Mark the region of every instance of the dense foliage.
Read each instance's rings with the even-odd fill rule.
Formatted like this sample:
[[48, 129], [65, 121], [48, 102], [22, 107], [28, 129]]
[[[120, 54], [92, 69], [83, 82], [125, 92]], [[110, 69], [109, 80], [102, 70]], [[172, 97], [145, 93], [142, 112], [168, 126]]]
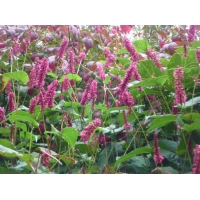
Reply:
[[129, 173], [147, 174], [152, 173], [200, 173], [200, 109], [199, 105], [200, 101], [200, 67], [200, 43], [199, 39], [200, 31], [200, 26], [133, 26], [129, 25], [115, 26], [47, 26], [0, 26], [0, 72], [1, 76], [0, 89], [0, 173], [59, 173], [63, 174], [90, 173], [98, 174]]

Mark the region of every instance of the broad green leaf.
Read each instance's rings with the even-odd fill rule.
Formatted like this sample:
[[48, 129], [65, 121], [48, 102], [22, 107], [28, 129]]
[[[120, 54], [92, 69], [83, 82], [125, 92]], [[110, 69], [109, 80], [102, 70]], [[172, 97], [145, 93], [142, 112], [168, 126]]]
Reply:
[[33, 119], [29, 117], [25, 116], [17, 115], [12, 115], [8, 117], [8, 120], [12, 122], [13, 121], [19, 121], [28, 122], [34, 126], [37, 127], [39, 126], [38, 122], [37, 122]]
[[117, 52], [116, 53], [117, 55], [120, 54], [128, 53], [128, 51], [124, 48], [121, 49]]
[[178, 144], [178, 143], [174, 141], [168, 140], [158, 140], [158, 145], [160, 148], [161, 149], [166, 150], [172, 152], [174, 152], [175, 154]]
[[46, 74], [56, 79], [59, 77], [55, 74], [51, 72], [49, 72]]
[[133, 44], [135, 48], [138, 53], [143, 53], [147, 52], [147, 51], [150, 47], [150, 46], [146, 40], [142, 39], [143, 40], [137, 40], [133, 42]]
[[196, 56], [196, 50], [193, 49], [188, 52], [188, 56], [186, 58], [186, 63], [185, 67], [187, 67], [198, 66], [198, 62]]
[[75, 74], [67, 74], [67, 76], [69, 79], [70, 80], [75, 80], [76, 82], [80, 82], [82, 79], [79, 75]]
[[133, 157], [139, 154], [149, 154], [154, 152], [154, 150], [152, 148], [142, 147], [140, 148], [139, 148], [127, 154], [122, 156], [115, 162], [114, 167], [118, 166], [119, 164], [126, 161], [131, 159]]
[[106, 78], [103, 82], [104, 84], [108, 84], [109, 80], [110, 82], [111, 77], [110, 76], [106, 76]]
[[6, 147], [2, 145], [0, 145], [0, 156], [13, 158], [14, 157], [21, 157], [24, 155], [16, 151]]
[[29, 79], [27, 73], [23, 71], [14, 71], [16, 72], [11, 72], [2, 74], [2, 87], [0, 91], [0, 92], [3, 91], [3, 90], [6, 86], [9, 80], [14, 79], [19, 81], [23, 84], [26, 84], [27, 83]]
[[194, 130], [200, 131], [200, 119], [197, 119], [193, 122], [195, 123], [189, 124], [191, 125], [185, 124], [183, 128], [184, 128], [185, 131], [190, 132]]
[[9, 141], [6, 139], [0, 139], [0, 144], [8, 148], [13, 149], [14, 149], [14, 145]]
[[98, 163], [97, 163], [99, 168], [102, 170], [103, 170], [104, 166], [109, 163], [109, 159], [111, 155], [112, 154], [114, 149], [114, 145], [112, 143], [110, 144], [105, 148], [104, 149], [99, 155], [98, 159]]
[[[154, 78], [150, 78], [146, 80], [145, 80], [133, 85], [132, 87], [136, 88], [134, 87], [144, 86], [142, 87], [150, 86], [159, 85], [157, 86], [162, 85], [163, 85], [167, 79], [168, 78], [165, 74], [165, 76]], [[131, 85], [130, 83], [129, 86]]]
[[168, 64], [167, 68], [169, 69], [172, 68], [177, 68], [178, 66], [182, 66], [182, 59], [180, 55], [178, 54], [174, 54], [171, 58], [169, 63]]
[[131, 62], [129, 59], [122, 58], [118, 57], [117, 60], [126, 68], [128, 68], [130, 66]]
[[36, 142], [42, 137], [39, 135], [32, 134], [28, 132], [22, 132], [24, 131], [20, 132], [20, 137], [27, 140], [31, 140]]
[[191, 46], [194, 48], [199, 48], [200, 46], [200, 41], [192, 41], [194, 42], [190, 42]]
[[63, 129], [62, 128], [61, 134], [63, 139], [67, 142], [68, 142], [71, 147], [74, 148], [76, 141], [78, 137], [78, 131], [71, 127], [67, 127]]
[[163, 127], [164, 126], [172, 122], [176, 121], [177, 117], [178, 116], [171, 115], [167, 115], [169, 116], [159, 116], [159, 118], [154, 119], [150, 126], [148, 130], [147, 130], [148, 132], [157, 128]]

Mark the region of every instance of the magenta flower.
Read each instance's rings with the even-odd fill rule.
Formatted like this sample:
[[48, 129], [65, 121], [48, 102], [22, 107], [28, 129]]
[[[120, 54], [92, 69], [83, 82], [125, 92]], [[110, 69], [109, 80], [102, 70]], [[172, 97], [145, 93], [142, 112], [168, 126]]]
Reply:
[[91, 83], [89, 79], [86, 85], [86, 87], [82, 95], [82, 97], [80, 103], [82, 105], [86, 105], [90, 99], [90, 95], [91, 97], [90, 92], [90, 88], [91, 84], [90, 86]]
[[32, 114], [34, 112], [37, 105], [37, 96], [33, 97], [30, 101], [29, 108], [29, 112]]
[[8, 95], [8, 110], [11, 112], [15, 110], [16, 109], [14, 99], [14, 93], [12, 92], [11, 91]]
[[85, 60], [86, 56], [87, 55], [83, 52], [81, 52], [79, 56], [80, 60], [80, 62], [83, 62]]
[[75, 71], [74, 63], [75, 57], [75, 55], [72, 49], [73, 48], [69, 48], [67, 52], [68, 52], [68, 69], [69, 73], [74, 73]]
[[130, 107], [134, 106], [134, 102], [135, 103], [133, 98], [129, 92], [127, 91], [123, 92], [122, 94], [120, 94], [119, 98], [120, 102], [121, 102], [125, 105], [129, 107]]
[[99, 78], [103, 81], [104, 81], [106, 77], [104, 72], [103, 69], [99, 63], [97, 63], [97, 70]]
[[48, 106], [48, 101], [47, 103], [45, 96], [46, 98], [46, 92], [43, 87], [42, 89], [41, 87], [40, 93], [38, 95], [38, 103], [36, 104], [41, 105], [41, 111], [42, 113], [47, 106]]
[[60, 88], [61, 92], [66, 91], [70, 89], [70, 82], [68, 78], [69, 77], [65, 77], [62, 83], [61, 84]]
[[40, 66], [42, 62], [42, 60], [41, 62], [37, 56], [36, 58], [36, 63], [32, 69], [29, 75], [29, 79], [28, 84], [29, 88], [31, 88], [35, 86], [38, 86], [39, 74], [38, 72], [40, 71]]
[[165, 69], [164, 68], [160, 61], [158, 59], [155, 51], [151, 49], [150, 48], [147, 52], [148, 57], [154, 62], [154, 63], [161, 71]]
[[127, 86], [128, 84], [131, 80], [134, 74], [136, 78], [137, 75], [137, 78], [141, 78], [137, 72], [137, 68], [136, 68], [134, 63], [133, 62], [127, 70], [126, 69], [126, 74], [123, 80], [122, 80], [114, 93], [114, 94], [118, 94], [119, 95], [126, 91]]
[[121, 101], [119, 100], [117, 100], [115, 101], [116, 107], [120, 107], [121, 105]]
[[199, 64], [200, 66], [200, 49], [197, 49], [196, 52], [196, 57]]
[[193, 152], [194, 152], [193, 165], [192, 173], [195, 174], [200, 174], [200, 145], [196, 145], [196, 147]]
[[94, 104], [97, 97], [97, 81], [95, 80], [93, 80], [91, 84], [90, 95], [90, 96], [92, 99], [92, 109], [94, 109]]
[[5, 89], [5, 90], [8, 95], [11, 91], [12, 93], [12, 85], [10, 81], [9, 81], [6, 86]]
[[124, 127], [126, 131], [129, 131], [131, 128], [131, 126], [127, 119], [126, 114], [124, 109], [123, 111], [124, 123]]
[[130, 41], [127, 37], [124, 37], [123, 42], [125, 47], [130, 54], [131, 54], [133, 62], [135, 62], [139, 61], [139, 55], [136, 51], [134, 47]]
[[132, 62], [131, 67], [132, 65], [132, 71], [134, 79], [138, 81], [141, 81], [141, 77], [139, 73], [138, 72], [137, 66], [135, 62]]
[[46, 150], [47, 151], [43, 151], [41, 158], [41, 163], [44, 167], [48, 167], [50, 160], [50, 156], [49, 155], [51, 154], [50, 151]]
[[193, 42], [195, 40], [195, 36], [196, 26], [194, 25], [190, 25], [188, 35], [188, 40], [189, 42]]
[[0, 107], [0, 122], [1, 122], [6, 119], [5, 114], [5, 112], [4, 107]]
[[104, 52], [106, 56], [106, 64], [105, 62], [104, 67], [106, 67], [106, 68], [110, 66], [111, 66], [111, 65], [115, 60], [115, 56], [106, 48], [105, 47]]
[[65, 51], [69, 41], [68, 38], [65, 38], [62, 42], [58, 51], [58, 58], [61, 59], [62, 59], [65, 53]]
[[164, 158], [160, 153], [158, 145], [158, 133], [155, 133], [154, 136], [154, 160], [157, 165], [160, 164], [162, 164], [162, 162], [164, 159]]
[[43, 125], [45, 125], [44, 120], [43, 120], [39, 122], [39, 126], [38, 129], [40, 134], [43, 134], [45, 130], [45, 126]]
[[182, 104], [186, 103], [186, 95], [184, 89], [184, 87], [181, 81], [183, 80], [184, 76], [184, 72], [182, 67], [178, 66], [175, 70], [173, 74], [175, 81], [174, 80], [175, 96], [175, 100], [174, 104], [176, 105], [178, 104]]
[[44, 85], [44, 80], [46, 76], [46, 74], [49, 68], [49, 60], [47, 58], [43, 58], [40, 65], [39, 71], [35, 73], [38, 73], [37, 78], [37, 82], [38, 80], [37, 84], [37, 88], [41, 89]]
[[88, 126], [87, 125], [81, 133], [80, 132], [81, 138], [84, 142], [85, 143], [88, 141], [91, 135], [98, 126], [100, 126], [101, 122], [101, 120], [97, 118], [95, 118], [92, 123], [91, 122]]
[[56, 88], [58, 84], [58, 82], [59, 81], [55, 80], [48, 86], [46, 93], [45, 98], [47, 106], [47, 107], [52, 108], [54, 105], [54, 97], [56, 93]]
[[101, 133], [99, 136], [98, 141], [99, 145], [100, 144], [110, 143], [111, 142], [111, 138], [106, 136]]

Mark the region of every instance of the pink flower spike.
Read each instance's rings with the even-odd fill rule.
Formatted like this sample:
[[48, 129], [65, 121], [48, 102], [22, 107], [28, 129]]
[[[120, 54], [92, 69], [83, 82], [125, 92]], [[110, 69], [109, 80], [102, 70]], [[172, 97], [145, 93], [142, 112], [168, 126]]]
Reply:
[[62, 42], [59, 49], [58, 54], [58, 58], [61, 59], [62, 59], [65, 53], [65, 51], [69, 41], [68, 38], [65, 38]]
[[1, 122], [6, 119], [5, 114], [5, 112], [4, 107], [0, 107], [0, 122]]
[[182, 67], [178, 66], [175, 70], [173, 74], [175, 81], [174, 80], [175, 96], [175, 101], [174, 103], [175, 105], [180, 104], [185, 104], [186, 102], [186, 98], [187, 100], [186, 96], [183, 84], [182, 85], [182, 81], [184, 78], [184, 72]]
[[164, 68], [160, 61], [158, 59], [155, 51], [151, 49], [150, 48], [147, 52], [148, 57], [154, 62], [154, 63], [161, 71], [165, 69]]
[[133, 62], [138, 62], [139, 60], [139, 55], [136, 51], [134, 46], [132, 44], [130, 40], [126, 37], [124, 37], [123, 42], [125, 47], [130, 54], [131, 54]]
[[188, 40], [189, 42], [193, 42], [195, 40], [195, 36], [196, 26], [194, 25], [190, 25], [188, 33]]
[[193, 165], [192, 173], [195, 174], [200, 174], [200, 145], [197, 144], [196, 147], [193, 152], [194, 152]]
[[97, 63], [97, 70], [99, 78], [103, 81], [104, 81], [106, 77], [104, 72], [103, 69], [100, 64]]
[[129, 131], [131, 128], [131, 126], [127, 119], [126, 114], [124, 109], [123, 111], [124, 123], [124, 127], [126, 131]]
[[11, 112], [15, 110], [16, 109], [14, 99], [14, 93], [12, 92], [11, 91], [8, 95], [8, 110]]
[[157, 165], [160, 164], [162, 164], [162, 162], [164, 159], [164, 158], [160, 153], [158, 145], [158, 133], [155, 133], [154, 136], [154, 160]]

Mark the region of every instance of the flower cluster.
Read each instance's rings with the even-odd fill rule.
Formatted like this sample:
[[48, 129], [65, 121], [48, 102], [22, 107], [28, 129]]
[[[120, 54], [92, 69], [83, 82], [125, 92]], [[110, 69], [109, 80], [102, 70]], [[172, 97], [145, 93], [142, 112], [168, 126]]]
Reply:
[[93, 80], [91, 84], [90, 95], [90, 96], [92, 100], [92, 109], [94, 109], [94, 104], [97, 97], [97, 84], [98, 84], [96, 80]]
[[75, 71], [74, 63], [75, 57], [75, 55], [72, 49], [73, 48], [69, 48], [67, 52], [68, 52], [68, 72], [70, 73], [74, 73]]
[[56, 88], [58, 84], [58, 82], [59, 81], [55, 80], [47, 87], [47, 91], [44, 90], [44, 88], [41, 88], [40, 93], [36, 96], [31, 99], [29, 106], [29, 112], [32, 113], [33, 113], [37, 105], [41, 105], [41, 111], [43, 112], [46, 107], [52, 108], [54, 105], [54, 97], [56, 93]]
[[106, 64], [105, 62], [104, 67], [106, 67], [106, 68], [110, 66], [115, 60], [115, 56], [106, 48], [105, 47], [104, 52], [106, 56]]
[[12, 93], [12, 85], [10, 81], [9, 81], [6, 86], [5, 89], [5, 90], [8, 95], [11, 91]]
[[200, 145], [196, 145], [196, 147], [193, 152], [194, 152], [193, 165], [192, 173], [195, 174], [200, 174]]
[[182, 56], [185, 57], [187, 57], [188, 53], [186, 44], [183, 45], [184, 49], [184, 52]]
[[138, 68], [136, 68], [134, 63], [132, 63], [128, 69], [127, 68], [126, 73], [124, 78], [119, 85], [114, 93], [114, 94], [118, 94], [119, 95], [126, 91], [127, 86], [131, 79], [132, 79], [133, 75], [138, 76], [137, 69]]
[[1, 122], [6, 119], [5, 114], [5, 112], [4, 107], [0, 107], [0, 122]]
[[196, 26], [194, 25], [190, 25], [188, 35], [188, 41], [191, 42], [195, 40], [195, 36]]
[[59, 49], [58, 54], [58, 58], [61, 59], [63, 58], [65, 51], [69, 41], [68, 38], [65, 38], [62, 42]]
[[86, 85], [86, 87], [82, 95], [80, 103], [82, 105], [86, 105], [90, 99], [91, 94], [90, 93], [90, 86], [91, 82], [89, 79]]
[[184, 72], [182, 67], [178, 66], [175, 70], [173, 74], [175, 81], [174, 80], [175, 96], [175, 101], [174, 103], [175, 105], [180, 104], [184, 104], [186, 101], [186, 95], [184, 90], [183, 85], [181, 81], [183, 80], [184, 76]]
[[124, 45], [128, 52], [131, 54], [133, 62], [135, 62], [139, 61], [139, 55], [136, 51], [134, 47], [131, 43], [129, 39], [126, 37], [124, 37], [123, 40]]
[[161, 71], [165, 69], [164, 68], [160, 61], [158, 59], [156, 55], [156, 52], [154, 50], [150, 49], [147, 51], [148, 58], [149, 57], [154, 63]]
[[101, 133], [99, 136], [98, 141], [99, 145], [100, 144], [110, 143], [111, 142], [111, 138], [106, 136]]
[[154, 160], [157, 165], [160, 164], [162, 164], [162, 162], [164, 159], [164, 158], [160, 153], [158, 145], [158, 133], [155, 133], [154, 136]]
[[102, 67], [101, 65], [97, 63], [97, 71], [98, 75], [102, 81], [104, 81], [106, 77]]
[[200, 49], [197, 49], [196, 52], [196, 57], [199, 64], [200, 66]]
[[126, 114], [124, 109], [123, 111], [124, 123], [124, 127], [126, 131], [129, 131], [131, 128], [131, 126], [127, 119]]
[[82, 132], [80, 134], [83, 141], [86, 142], [88, 141], [91, 135], [98, 126], [100, 126], [101, 122], [101, 120], [97, 118], [95, 118], [92, 123], [91, 123], [87, 126], [86, 126]]
[[50, 153], [47, 149], [47, 151], [43, 151], [41, 158], [41, 163], [44, 167], [48, 167], [50, 160], [50, 155], [49, 157]]
[[12, 92], [11, 91], [8, 95], [8, 110], [11, 112], [15, 110], [16, 109], [14, 99], [14, 93]]

